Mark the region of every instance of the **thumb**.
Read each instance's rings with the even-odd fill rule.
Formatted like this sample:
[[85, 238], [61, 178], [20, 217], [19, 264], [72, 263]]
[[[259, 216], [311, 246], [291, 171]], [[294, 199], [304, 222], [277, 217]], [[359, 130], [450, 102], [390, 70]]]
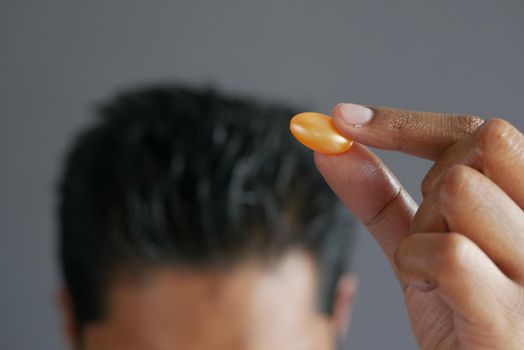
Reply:
[[391, 172], [376, 155], [360, 144], [355, 143], [348, 152], [338, 155], [328, 155], [315, 153], [315, 164], [328, 184], [342, 201], [366, 227], [378, 242], [391, 262], [397, 247], [408, 234], [412, 220], [417, 209], [417, 205]]

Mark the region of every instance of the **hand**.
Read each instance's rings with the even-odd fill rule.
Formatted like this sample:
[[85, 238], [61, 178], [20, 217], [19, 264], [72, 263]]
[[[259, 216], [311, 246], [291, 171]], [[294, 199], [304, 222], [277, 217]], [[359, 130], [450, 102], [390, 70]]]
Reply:
[[[382, 247], [401, 283], [413, 331], [421, 349], [524, 349], [524, 177], [524, 136], [506, 121], [495, 119], [483, 123], [479, 118], [468, 116], [444, 115], [372, 107], [373, 117], [369, 123], [358, 128], [344, 120], [343, 115], [353, 112], [359, 107], [339, 105], [334, 109], [333, 118], [338, 130], [356, 141], [352, 149], [343, 155], [331, 156], [315, 154], [315, 160], [318, 168], [328, 183], [350, 210], [359, 218]], [[436, 161], [422, 183], [423, 202], [419, 208], [383, 163], [363, 145], [390, 150], [395, 150]]]

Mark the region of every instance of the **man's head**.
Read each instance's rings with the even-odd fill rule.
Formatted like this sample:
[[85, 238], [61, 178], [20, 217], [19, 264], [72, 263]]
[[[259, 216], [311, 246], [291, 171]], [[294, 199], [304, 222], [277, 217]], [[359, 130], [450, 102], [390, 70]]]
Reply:
[[60, 255], [65, 285], [63, 298], [67, 332], [78, 346], [87, 349], [203, 349], [331, 349], [337, 328], [343, 328], [353, 289], [347, 273], [351, 228], [349, 217], [315, 169], [311, 154], [290, 137], [287, 123], [295, 111], [279, 105], [266, 105], [250, 99], [223, 95], [208, 89], [201, 90], [171, 86], [161, 86], [125, 92], [99, 109], [100, 119], [79, 137], [67, 159], [61, 185], [59, 214], [61, 231]]

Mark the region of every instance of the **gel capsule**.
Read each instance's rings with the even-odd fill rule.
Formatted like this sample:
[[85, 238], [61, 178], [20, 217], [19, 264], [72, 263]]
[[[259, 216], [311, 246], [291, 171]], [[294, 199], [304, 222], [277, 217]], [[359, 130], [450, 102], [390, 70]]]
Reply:
[[308, 112], [295, 115], [290, 122], [290, 131], [297, 140], [305, 146], [315, 151], [326, 154], [338, 154], [346, 152], [352, 145], [353, 141], [345, 137], [338, 132], [335, 127], [332, 120], [329, 116], [320, 113], [312, 112]]

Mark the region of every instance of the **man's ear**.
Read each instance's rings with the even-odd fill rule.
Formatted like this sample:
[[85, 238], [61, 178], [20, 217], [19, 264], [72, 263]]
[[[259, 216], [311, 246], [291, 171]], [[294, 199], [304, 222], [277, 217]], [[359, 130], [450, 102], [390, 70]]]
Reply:
[[70, 346], [73, 346], [77, 337], [77, 332], [78, 330], [76, 321], [74, 315], [74, 311], [72, 302], [68, 292], [67, 292], [65, 288], [61, 288], [57, 294], [57, 302], [60, 312], [62, 319], [62, 329], [63, 333], [67, 340]]
[[341, 337], [345, 337], [349, 327], [351, 312], [358, 285], [356, 277], [350, 273], [345, 273], [339, 280], [337, 286], [333, 308], [332, 320], [337, 334]]

